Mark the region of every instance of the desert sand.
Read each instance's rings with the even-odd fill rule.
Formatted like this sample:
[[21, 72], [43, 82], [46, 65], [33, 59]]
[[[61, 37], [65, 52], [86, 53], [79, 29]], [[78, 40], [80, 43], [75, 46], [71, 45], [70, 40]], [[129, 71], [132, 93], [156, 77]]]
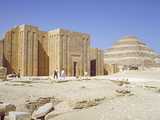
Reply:
[[[52, 80], [38, 80], [34, 79], [24, 80], [23, 78], [19, 80], [6, 81], [0, 82], [0, 102], [10, 103], [16, 105], [16, 111], [28, 112], [26, 105], [27, 101], [32, 101], [37, 99], [41, 97], [42, 98], [53, 97], [58, 101], [55, 105], [55, 110], [50, 113], [49, 117], [45, 117], [46, 119], [51, 120], [160, 120], [160, 101], [160, 71], [144, 71], [142, 72], [132, 71], [130, 72], [119, 73], [114, 75], [108, 76], [99, 76], [90, 78], [90, 80], [78, 80], [74, 79], [68, 81], [56, 82]], [[116, 91], [130, 91], [125, 93], [118, 92]], [[116, 81], [120, 80], [120, 82]]]

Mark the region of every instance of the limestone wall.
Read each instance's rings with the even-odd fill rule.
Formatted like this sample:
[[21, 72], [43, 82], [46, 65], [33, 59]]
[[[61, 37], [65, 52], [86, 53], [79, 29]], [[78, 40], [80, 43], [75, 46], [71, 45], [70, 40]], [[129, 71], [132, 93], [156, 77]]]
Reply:
[[90, 62], [92, 60], [96, 60], [96, 75], [103, 75], [104, 73], [104, 55], [103, 51], [97, 48], [90, 48]]
[[7, 69], [7, 73], [11, 73], [13, 71], [18, 72], [18, 48], [19, 48], [18, 43], [19, 42], [18, 38], [19, 32], [18, 33], [18, 28], [16, 28], [18, 27], [14, 28], [10, 30], [5, 34], [4, 43], [4, 65]]
[[118, 65], [114, 64], [105, 64], [104, 67], [104, 75], [110, 75], [116, 73], [120, 71]]
[[74, 62], [76, 62], [76, 76], [83, 75], [84, 75], [84, 72], [88, 72], [88, 55], [89, 55], [88, 51], [90, 43], [89, 36], [88, 34], [77, 32], [70, 31], [61, 29], [60, 32], [61, 36], [61, 52], [60, 56], [61, 68], [64, 68], [68, 76], [74, 76]]
[[14, 72], [13, 71], [17, 73], [20, 72], [21, 75], [25, 75], [29, 76], [34, 75], [38, 75], [38, 36], [39, 32], [37, 27], [35, 27], [28, 25], [20, 25], [22, 26], [18, 26], [12, 29], [5, 34], [4, 45], [4, 64], [7, 68], [7, 72], [10, 73]]
[[0, 69], [0, 80], [6, 80], [6, 79], [7, 75], [6, 77], [7, 73], [7, 69], [1, 66]]
[[21, 55], [19, 60], [20, 60], [19, 71], [20, 69], [21, 75], [28, 76], [37, 76], [38, 74], [38, 46], [39, 32], [38, 28], [30, 25], [25, 25], [23, 26], [24, 25], [20, 26], [20, 32], [19, 43], [20, 41], [19, 46], [20, 44], [19, 51], [20, 53], [19, 54]]
[[[88, 72], [89, 68], [88, 61], [89, 58], [88, 51], [90, 43], [88, 35], [83, 33], [75, 32], [70, 31], [61, 29], [56, 29], [58, 30], [50, 31], [48, 32], [49, 40], [49, 62], [50, 70], [49, 68], [50, 74], [53, 74], [53, 71], [57, 68], [58, 68], [60, 72], [63, 68], [64, 69], [67, 76], [74, 76], [74, 70], [75, 72], [76, 71], [76, 76], [83, 75], [85, 70], [86, 71]], [[76, 65], [76, 66], [75, 71], [74, 69], [74, 61]]]
[[3, 66], [3, 40], [0, 40], [0, 67]]
[[38, 29], [39, 28], [34, 26], [28, 25], [20, 25], [11, 29], [5, 34], [4, 43], [4, 49], [3, 53], [4, 55], [4, 59], [3, 63], [6, 68], [8, 73], [16, 72], [23, 76], [35, 76], [40, 75], [38, 76], [52, 75], [54, 71], [57, 68], [60, 72], [63, 68], [64, 69], [67, 76], [82, 76], [86, 72], [90, 73], [90, 62], [91, 58], [89, 57], [94, 57], [91, 59], [96, 59], [97, 64], [96, 65], [96, 70], [97, 68], [96, 74], [99, 75], [103, 73], [103, 56], [102, 52], [98, 49], [94, 49], [93, 56], [90, 54], [92, 53], [90, 49], [90, 37], [88, 34], [61, 29], [52, 30], [47, 32], [44, 32]]
[[52, 75], [53, 74], [55, 69], [58, 68], [56, 69], [60, 70], [60, 35], [58, 30], [54, 30], [56, 31], [49, 31], [48, 34], [48, 45], [49, 49], [48, 47], [49, 59], [49, 75]]
[[38, 75], [40, 76], [44, 76], [49, 75], [49, 62], [48, 47], [48, 33], [46, 32], [40, 32], [39, 34], [38, 49]]

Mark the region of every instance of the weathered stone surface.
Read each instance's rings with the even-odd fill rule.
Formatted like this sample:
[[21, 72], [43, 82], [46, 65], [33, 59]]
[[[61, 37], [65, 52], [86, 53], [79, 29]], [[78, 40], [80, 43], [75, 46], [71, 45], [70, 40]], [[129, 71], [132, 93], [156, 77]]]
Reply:
[[6, 106], [2, 104], [0, 104], [0, 112], [5, 112], [6, 110]]
[[0, 80], [6, 80], [7, 76], [7, 69], [4, 67], [0, 67]]
[[16, 106], [12, 104], [5, 104], [6, 108], [6, 111], [7, 113], [11, 111], [15, 111], [16, 110]]
[[111, 81], [119, 86], [123, 86], [124, 85], [129, 84], [131, 83], [127, 80], [111, 80]]
[[0, 67], [3, 66], [3, 40], [4, 39], [0, 40]]
[[[70, 76], [82, 76], [86, 71], [90, 76], [90, 63], [92, 59], [96, 60], [95, 68], [95, 75], [98, 75], [103, 74], [103, 52], [99, 49], [91, 49], [90, 44], [90, 35], [85, 33], [71, 31], [69, 30], [59, 29], [53, 30], [46, 32], [41, 31], [38, 27], [30, 25], [20, 25], [13, 28], [6, 33], [4, 38], [2, 42], [3, 44], [3, 48], [4, 48], [2, 52], [4, 55], [4, 66], [8, 68], [7, 69], [8, 74], [15, 72], [23, 76], [36, 76], [53, 75], [54, 70], [57, 68], [60, 72], [63, 68], [65, 72], [65, 75]], [[2, 56], [1, 52], [0, 56]]]
[[46, 32], [40, 32], [39, 36], [38, 47], [38, 75], [40, 76], [44, 76], [49, 75], [49, 62], [48, 47], [48, 33]]
[[[49, 48], [49, 61], [53, 61], [54, 62], [50, 62], [49, 69], [50, 74], [51, 76], [56, 68], [60, 71], [64, 68], [65, 74], [68, 76], [79, 76], [84, 74], [84, 71], [87, 71], [89, 74], [89, 60], [90, 62], [89, 53], [89, 49], [90, 42], [89, 35], [84, 33], [77, 32], [61, 29], [57, 29], [48, 32]], [[73, 66], [74, 63], [74, 68]]]
[[[104, 71], [104, 54], [102, 50], [97, 48], [90, 48], [90, 60], [93, 61], [91, 60], [96, 60], [96, 65], [99, 65], [94, 67], [96, 67], [95, 70], [96, 69], [95, 73], [95, 77], [97, 75], [103, 75]], [[90, 71], [90, 72], [92, 76], [92, 71], [95, 71], [93, 69], [91, 70]]]
[[47, 103], [53, 103], [54, 105], [60, 102], [59, 101], [59, 100], [53, 97], [41, 97], [37, 99], [32, 100], [34, 99], [32, 99], [26, 100], [25, 107], [26, 105], [26, 107], [29, 111], [29, 112], [33, 113], [32, 112], [37, 109], [41, 106]]
[[42, 118], [43, 117], [54, 109], [54, 108], [52, 103], [48, 103], [44, 105], [38, 108], [38, 109], [34, 111], [32, 115], [32, 119]]
[[[110, 75], [110, 69], [112, 69], [112, 67], [110, 68], [111, 65], [117, 65], [119, 69], [119, 71], [132, 70], [136, 70], [138, 69], [142, 70], [146, 68], [155, 67], [160, 65], [159, 62], [158, 63], [159, 59], [158, 53], [157, 53], [136, 37], [134, 36], [128, 36], [121, 39], [110, 48], [105, 50], [104, 55], [104, 63], [107, 64], [108, 64], [105, 69], [107, 70]], [[113, 71], [113, 73], [118, 72], [118, 71]], [[156, 61], [157, 59], [158, 61]], [[111, 73], [112, 75], [112, 72]]]
[[31, 120], [31, 115], [29, 113], [25, 112], [9, 112], [9, 120]]
[[11, 111], [15, 111], [16, 110], [16, 106], [12, 104], [6, 103], [2, 103], [4, 104], [0, 104], [0, 112], [5, 112], [7, 114]]
[[54, 118], [56, 116], [64, 113], [69, 112], [73, 110], [71, 107], [72, 106], [69, 106], [68, 102], [64, 102], [66, 101], [62, 102], [54, 106], [54, 111], [53, 111], [49, 113], [45, 116], [45, 120], [49, 120], [50, 118]]
[[122, 87], [120, 87], [120, 88], [116, 90], [116, 92], [118, 96], [122, 96], [129, 95], [129, 96], [134, 94], [132, 93], [131, 92], [128, 88]]
[[95, 100], [85, 100], [81, 101], [78, 101], [70, 103], [71, 107], [74, 109], [80, 109], [92, 107], [98, 105], [98, 102]]

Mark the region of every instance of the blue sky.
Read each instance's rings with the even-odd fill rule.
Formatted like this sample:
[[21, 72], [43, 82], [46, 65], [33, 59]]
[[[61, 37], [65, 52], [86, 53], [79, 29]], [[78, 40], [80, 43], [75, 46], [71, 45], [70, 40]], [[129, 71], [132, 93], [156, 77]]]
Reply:
[[47, 31], [53, 29], [59, 28], [63, 28], [81, 32], [88, 32], [91, 36], [92, 45], [95, 47], [104, 48], [108, 48], [119, 39], [124, 36], [132, 35], [138, 37], [149, 46], [155, 50], [155, 51], [160, 52], [160, 0], [0, 0], [0, 37], [10, 28], [16, 25], [23, 24], [32, 24], [36, 26], [40, 27], [41, 30]]

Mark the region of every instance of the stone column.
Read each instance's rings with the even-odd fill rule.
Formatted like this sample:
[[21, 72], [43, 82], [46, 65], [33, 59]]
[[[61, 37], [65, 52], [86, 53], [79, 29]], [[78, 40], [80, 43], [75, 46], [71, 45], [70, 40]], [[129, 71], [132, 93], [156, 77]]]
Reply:
[[27, 53], [28, 51], [27, 58], [28, 56], [27, 63], [27, 75], [30, 76], [32, 75], [32, 55], [33, 57], [32, 52], [32, 35], [31, 31], [28, 31], [28, 42]]
[[23, 68], [23, 75], [26, 76], [28, 75], [28, 69], [27, 71], [28, 63], [28, 41], [29, 37], [29, 33], [25, 28], [24, 33], [24, 37], [23, 41], [24, 39], [23, 44], [23, 55], [22, 53], [23, 60], [23, 64], [21, 65], [25, 66]]
[[33, 54], [32, 62], [33, 60], [32, 65], [32, 74], [33, 76], [37, 76], [38, 74], [38, 32], [34, 32], [33, 35], [33, 41], [32, 45], [33, 43], [32, 48], [32, 56]]

